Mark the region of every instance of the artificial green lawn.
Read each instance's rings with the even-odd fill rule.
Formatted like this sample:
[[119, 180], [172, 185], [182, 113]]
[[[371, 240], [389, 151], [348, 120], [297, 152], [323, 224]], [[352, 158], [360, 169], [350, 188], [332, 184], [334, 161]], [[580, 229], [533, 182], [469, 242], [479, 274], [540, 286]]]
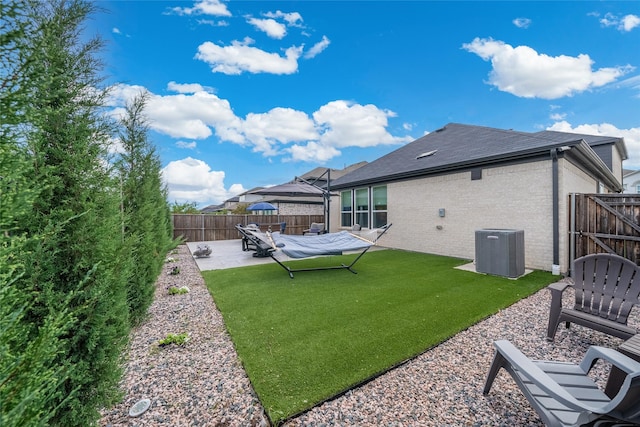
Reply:
[[[469, 261], [459, 259], [395, 250], [381, 250], [367, 253], [354, 267], [358, 274], [343, 270], [297, 272], [292, 280], [285, 270], [275, 263], [248, 267], [203, 272], [206, 283], [221, 313], [251, 382], [271, 420], [276, 424], [358, 384], [432, 347], [494, 313], [535, 292], [558, 278], [546, 272], [535, 272], [515, 280], [453, 269]], [[296, 268], [349, 263], [356, 255], [346, 255], [310, 259], [286, 263]]]

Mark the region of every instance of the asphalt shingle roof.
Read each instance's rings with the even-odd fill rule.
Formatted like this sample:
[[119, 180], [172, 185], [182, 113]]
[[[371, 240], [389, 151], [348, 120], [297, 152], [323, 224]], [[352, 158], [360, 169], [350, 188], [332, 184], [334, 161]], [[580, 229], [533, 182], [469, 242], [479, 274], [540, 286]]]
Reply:
[[360, 184], [386, 181], [454, 170], [458, 168], [468, 168], [498, 161], [503, 161], [527, 155], [543, 154], [551, 148], [577, 144], [584, 140], [588, 143], [616, 142], [619, 138], [592, 136], [550, 131], [530, 133], [454, 123], [450, 123], [444, 127], [426, 135], [332, 182], [332, 188], [337, 188]]

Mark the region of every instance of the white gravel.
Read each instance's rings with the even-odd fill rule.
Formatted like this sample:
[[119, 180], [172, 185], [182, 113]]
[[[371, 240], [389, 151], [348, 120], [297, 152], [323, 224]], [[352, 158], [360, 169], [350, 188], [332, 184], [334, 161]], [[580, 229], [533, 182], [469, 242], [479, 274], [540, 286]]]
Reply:
[[[617, 348], [623, 340], [576, 326], [559, 328], [554, 344], [545, 341], [550, 297], [548, 291], [542, 290], [474, 326], [395, 369], [339, 397], [324, 403], [286, 422], [285, 427], [307, 426], [543, 426], [539, 419], [506, 372], [499, 374], [488, 397], [481, 395], [485, 377], [493, 356], [493, 340], [508, 339], [531, 358], [579, 362], [590, 344]], [[220, 314], [206, 288], [197, 266], [186, 245], [181, 245], [170, 255], [175, 261], [166, 263], [165, 270], [158, 280], [154, 303], [150, 307], [148, 320], [132, 332], [125, 373], [122, 383], [124, 398], [120, 404], [103, 411], [100, 426], [267, 426], [269, 422], [239, 361]], [[191, 339], [183, 346], [171, 345], [160, 349], [154, 344], [171, 333], [178, 334], [188, 332]], [[130, 407], [143, 398], [151, 399], [151, 408], [138, 417], [129, 417]], [[187, 286], [191, 292], [181, 295], [168, 295], [170, 286]], [[605, 366], [598, 366], [596, 372], [602, 382], [606, 376]], [[636, 310], [628, 323], [635, 326], [640, 324]], [[176, 265], [181, 270], [178, 275], [167, 274]]]
[[[167, 255], [176, 261], [167, 262], [157, 282], [154, 301], [148, 311], [149, 317], [141, 326], [132, 331], [125, 374], [122, 384], [122, 389], [125, 395], [123, 401], [114, 407], [104, 410], [100, 426], [267, 426], [268, 422], [257, 397], [239, 361], [232, 342], [226, 331], [221, 314], [217, 309], [205, 285], [199, 270], [186, 245], [180, 245], [175, 252]], [[181, 334], [187, 332], [190, 338], [184, 346], [170, 345], [159, 349], [156, 343], [170, 334]], [[129, 408], [142, 398], [151, 399], [151, 408], [137, 418], [129, 417]], [[189, 293], [169, 295], [169, 287], [189, 287]], [[176, 276], [168, 273], [176, 266], [181, 271]]]

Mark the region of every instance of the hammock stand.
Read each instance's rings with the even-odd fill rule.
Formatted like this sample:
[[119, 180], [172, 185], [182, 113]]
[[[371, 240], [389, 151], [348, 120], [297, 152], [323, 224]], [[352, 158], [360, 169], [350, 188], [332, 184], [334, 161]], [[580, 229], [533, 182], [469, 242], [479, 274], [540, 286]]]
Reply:
[[[392, 224], [388, 224], [375, 231], [380, 233], [377, 235], [376, 239], [372, 241], [345, 231], [324, 234], [317, 236], [283, 236], [278, 233], [262, 233], [247, 229], [239, 225], [236, 227], [241, 234], [250, 241], [258, 248], [257, 253], [253, 256], [269, 256], [284, 269], [288, 272], [289, 275], [293, 280], [295, 272], [325, 270], [346, 269], [354, 274], [358, 273], [352, 268], [357, 262], [377, 241], [390, 228]], [[363, 249], [353, 261], [349, 265], [343, 264], [332, 266], [294, 269], [286, 265], [275, 257], [274, 253], [279, 249], [287, 255], [294, 258], [304, 258], [313, 256], [330, 255], [342, 255], [343, 251]], [[328, 248], [326, 245], [313, 247], [308, 243], [323, 242], [329, 241], [334, 237], [338, 239], [347, 238], [360, 243], [350, 248], [345, 246], [334, 248]], [[292, 251], [287, 249], [287, 240], [291, 244], [298, 242], [306, 243], [305, 246], [313, 249], [308, 252], [301, 250]]]

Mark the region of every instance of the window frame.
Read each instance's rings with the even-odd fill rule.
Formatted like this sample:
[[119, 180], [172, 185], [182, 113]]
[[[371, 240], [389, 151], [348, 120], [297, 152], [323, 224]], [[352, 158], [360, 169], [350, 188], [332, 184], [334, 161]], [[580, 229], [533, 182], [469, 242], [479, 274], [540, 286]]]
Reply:
[[[383, 226], [387, 224], [388, 206], [387, 185], [379, 185], [370, 187], [371, 203], [370, 202], [371, 209], [371, 213], [370, 222], [374, 228], [378, 228]], [[376, 189], [384, 189], [384, 209], [376, 209], [375, 198]], [[384, 223], [379, 224], [379, 219], [377, 215], [384, 214]]]
[[[342, 227], [351, 227], [353, 224], [353, 197], [354, 195], [352, 190], [340, 191], [340, 223]], [[349, 205], [347, 210], [343, 203], [345, 194], [349, 194]], [[345, 216], [348, 215], [348, 220], [345, 224]]]
[[[387, 224], [388, 216], [388, 186], [385, 184], [381, 185], [374, 185], [370, 186], [353, 188], [349, 190], [340, 191], [340, 221], [341, 227], [353, 227], [353, 225], [358, 224], [363, 228], [378, 228]], [[374, 194], [382, 190], [384, 195], [379, 205], [373, 205], [376, 202]], [[349, 194], [350, 200], [350, 206], [343, 206], [347, 194]], [[357, 204], [366, 200], [366, 208], [361, 210]], [[366, 191], [366, 198], [362, 195]], [[358, 202], [358, 195], [362, 199]], [[375, 209], [377, 206], [384, 207]]]
[[[354, 189], [354, 196], [353, 200], [354, 210], [353, 223], [358, 224], [363, 228], [369, 228], [370, 220], [370, 211], [371, 207], [370, 194], [370, 187], [361, 187]], [[358, 195], [364, 193], [365, 193], [366, 207], [365, 209], [360, 209], [359, 205]], [[367, 224], [363, 224], [364, 221]]]

